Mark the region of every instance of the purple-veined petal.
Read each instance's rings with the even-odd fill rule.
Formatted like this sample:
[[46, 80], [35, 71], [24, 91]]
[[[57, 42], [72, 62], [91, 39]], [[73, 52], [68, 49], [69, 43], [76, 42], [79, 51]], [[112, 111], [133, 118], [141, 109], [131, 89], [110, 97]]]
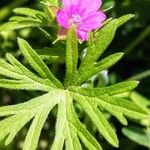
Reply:
[[66, 12], [69, 17], [70, 17], [74, 14], [80, 14], [78, 13], [80, 8], [80, 3], [73, 3], [69, 5], [66, 6], [68, 7], [64, 7], [64, 11]]
[[83, 0], [62, 0], [62, 2], [64, 9], [67, 9], [71, 7], [69, 6], [77, 6], [80, 2], [81, 1]]
[[101, 6], [102, 2], [102, 0], [81, 0], [80, 3], [79, 14], [84, 17], [87, 16], [91, 13], [99, 10]]
[[89, 31], [99, 28], [102, 26], [102, 22], [106, 19], [106, 15], [102, 12], [98, 11], [100, 12], [96, 12], [92, 14], [83, 20], [83, 22], [79, 27], [80, 30]]
[[71, 25], [74, 25], [77, 29], [77, 33], [79, 38], [83, 41], [88, 40], [88, 32], [99, 28], [102, 26], [102, 22], [106, 19], [106, 15], [102, 12], [99, 10], [101, 6], [102, 2], [102, 0], [62, 0], [63, 8], [64, 9], [60, 9], [57, 14], [57, 21], [60, 26], [66, 28], [67, 31], [69, 29]]
[[64, 7], [64, 9], [68, 14], [69, 15], [73, 15], [71, 14], [77, 13], [81, 15], [82, 16], [88, 16], [88, 14], [96, 11], [101, 7], [102, 1], [103, 0], [62, 0], [62, 3]]
[[77, 32], [77, 34], [80, 40], [81, 39], [83, 41], [89, 40], [88, 39], [88, 32], [87, 32], [83, 30], [78, 29]]
[[66, 28], [69, 28], [68, 20], [69, 22], [69, 20], [68, 16], [65, 11], [64, 11], [60, 9], [57, 13], [57, 22], [58, 22], [60, 26], [62, 26]]

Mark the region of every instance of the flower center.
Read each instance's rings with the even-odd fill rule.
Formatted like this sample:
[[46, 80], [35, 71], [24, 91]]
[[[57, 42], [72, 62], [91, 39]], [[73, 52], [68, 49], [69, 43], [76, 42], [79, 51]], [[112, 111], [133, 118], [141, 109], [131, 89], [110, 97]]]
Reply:
[[79, 26], [82, 22], [82, 19], [79, 14], [74, 14], [71, 16], [71, 20], [70, 18], [69, 23], [75, 25], [75, 26]]

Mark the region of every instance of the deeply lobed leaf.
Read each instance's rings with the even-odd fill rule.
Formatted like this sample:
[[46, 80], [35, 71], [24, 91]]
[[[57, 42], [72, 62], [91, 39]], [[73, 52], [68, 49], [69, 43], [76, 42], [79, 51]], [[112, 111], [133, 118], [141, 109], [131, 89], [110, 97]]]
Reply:
[[[0, 107], [0, 116], [5, 118], [0, 121], [0, 140], [6, 138], [6, 144], [9, 144], [15, 136], [27, 122], [32, 121], [27, 134], [23, 148], [25, 150], [36, 150], [38, 141], [43, 126], [51, 110], [57, 105], [57, 117], [54, 142], [51, 147], [52, 150], [62, 150], [64, 147], [68, 150], [82, 150], [82, 144], [88, 149], [97, 150], [103, 149], [94, 136], [87, 130], [85, 123], [80, 121], [78, 117], [79, 117], [76, 111], [76, 103], [80, 105], [81, 109], [87, 114], [97, 129], [109, 143], [118, 148], [118, 139], [114, 130], [104, 115], [104, 110], [116, 117], [119, 121], [125, 125], [127, 124], [126, 116], [136, 119], [146, 118], [147, 116], [144, 110], [143, 110], [132, 102], [124, 98], [122, 98], [118, 95], [131, 90], [137, 86], [138, 82], [136, 81], [128, 81], [101, 88], [83, 88], [82, 83], [86, 83], [89, 78], [103, 70], [107, 69], [120, 60], [123, 55], [122, 53], [117, 53], [109, 56], [99, 61], [99, 58], [111, 42], [118, 27], [132, 17], [132, 15], [127, 15], [118, 19], [108, 20], [103, 28], [96, 33], [94, 38], [91, 33], [88, 44], [87, 53], [79, 65], [78, 43], [77, 38], [76, 31], [73, 26], [67, 33], [66, 48], [66, 54], [64, 57], [64, 50], [62, 55], [58, 55], [58, 53], [49, 52], [49, 57], [56, 55], [66, 61], [66, 73], [64, 81], [64, 85], [53, 75], [51, 71], [39, 55], [27, 42], [22, 39], [18, 39], [19, 48], [27, 61], [36, 73], [34, 73], [29, 70], [10, 54], [7, 54], [6, 57], [9, 63], [1, 59], [0, 60], [0, 74], [2, 77], [0, 80], [0, 87], [23, 90], [40, 90], [47, 93], [20, 104], [9, 106]], [[0, 27], [0, 31], [20, 28], [30, 26], [36, 22], [36, 26], [43, 24], [41, 17], [45, 18], [44, 14], [41, 12], [24, 8], [20, 8], [15, 10], [16, 13], [30, 17], [23, 18], [19, 17], [11, 18], [16, 21], [5, 24]], [[46, 51], [44, 55], [48, 56]]]
[[37, 73], [43, 78], [49, 79], [57, 86], [61, 88], [62, 86], [60, 82], [56, 79], [48, 68], [44, 63], [42, 60], [35, 51], [31, 48], [27, 42], [21, 39], [18, 39], [18, 42], [20, 49], [25, 57], [33, 68], [34, 68]]

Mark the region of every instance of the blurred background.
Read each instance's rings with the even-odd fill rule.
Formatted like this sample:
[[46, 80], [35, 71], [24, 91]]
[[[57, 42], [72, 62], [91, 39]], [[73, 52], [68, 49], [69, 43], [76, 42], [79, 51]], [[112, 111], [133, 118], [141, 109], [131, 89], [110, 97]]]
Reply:
[[[125, 54], [122, 60], [113, 67], [108, 70], [108, 76], [109, 84], [113, 84], [124, 80], [133, 79], [141, 81], [139, 85], [134, 92], [128, 94], [128, 98], [134, 101], [139, 105], [145, 108], [150, 112], [150, 13], [150, 0], [103, 0], [103, 6], [102, 8], [106, 13], [108, 17], [117, 18], [123, 15], [131, 13], [135, 15], [135, 17], [124, 25], [119, 28], [113, 41], [105, 53], [105, 55], [116, 52], [124, 52]], [[123, 128], [123, 126], [113, 117], [109, 116], [109, 118], [117, 132], [120, 143], [120, 147], [117, 149], [126, 150], [141, 150], [150, 149], [150, 120], [146, 120], [138, 121], [129, 120], [129, 125]], [[0, 32], [0, 57], [3, 58], [7, 52], [9, 52], [16, 56], [19, 60], [23, 61], [18, 50], [17, 41], [17, 37], [22, 37], [28, 41], [33, 47], [41, 48], [45, 46], [49, 46], [49, 40], [43, 36], [41, 34], [37, 28], [24, 28], [16, 31]], [[15, 8], [20, 7], [27, 7], [39, 10], [42, 10], [42, 5], [39, 1], [35, 0], [0, 0], [0, 25], [8, 21], [10, 17], [15, 14], [11, 11]], [[39, 93], [30, 92], [26, 91], [20, 91], [0, 89], [0, 106], [14, 104], [22, 102], [34, 97]], [[44, 127], [40, 140], [38, 149], [43, 150], [47, 150], [49, 143], [51, 143], [54, 136], [54, 131], [55, 117], [52, 115], [50, 115]], [[3, 140], [0, 144], [0, 150], [17, 150], [21, 149], [24, 138], [26, 134], [28, 125], [22, 131], [8, 147], [4, 147]], [[105, 150], [111, 150], [115, 149], [103, 140], [101, 136], [95, 133], [96, 138], [102, 141]], [[49, 120], [52, 120], [49, 126]]]

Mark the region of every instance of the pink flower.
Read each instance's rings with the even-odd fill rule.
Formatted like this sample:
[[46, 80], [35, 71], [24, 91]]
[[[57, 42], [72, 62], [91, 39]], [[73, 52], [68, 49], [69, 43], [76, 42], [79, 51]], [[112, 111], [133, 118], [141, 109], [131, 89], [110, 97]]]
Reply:
[[102, 22], [106, 19], [106, 15], [101, 11], [99, 10], [101, 6], [102, 2], [102, 0], [62, 0], [63, 8], [64, 9], [59, 9], [59, 11], [57, 13], [57, 21], [60, 26], [64, 29], [64, 27], [67, 31], [73, 24], [77, 29], [77, 33], [79, 38], [83, 41], [88, 40], [88, 32], [99, 28], [102, 26]]

